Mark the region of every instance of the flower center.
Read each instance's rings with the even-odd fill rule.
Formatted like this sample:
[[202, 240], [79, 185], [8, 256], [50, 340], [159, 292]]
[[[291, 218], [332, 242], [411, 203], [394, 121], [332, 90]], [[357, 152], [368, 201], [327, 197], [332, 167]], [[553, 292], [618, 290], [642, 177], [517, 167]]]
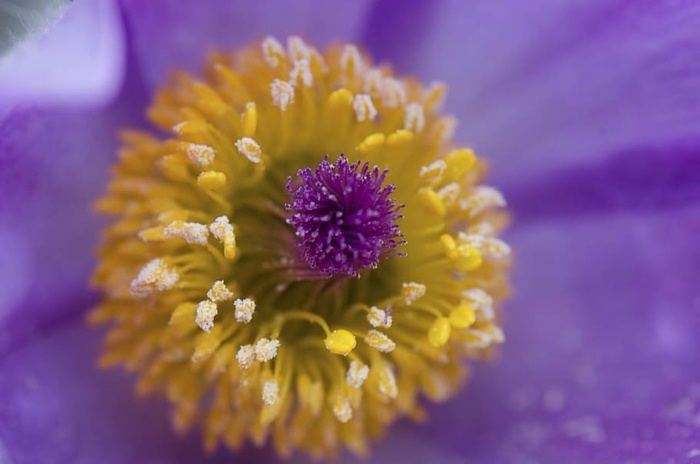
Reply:
[[288, 178], [287, 189], [292, 197], [292, 202], [285, 207], [293, 213], [287, 222], [295, 227], [303, 259], [314, 269], [320, 270], [324, 275], [346, 274], [356, 276], [366, 268], [376, 268], [380, 258], [387, 257], [389, 251], [400, 245], [400, 234], [395, 221], [400, 218], [396, 201], [388, 198], [395, 188], [392, 184], [382, 188], [387, 171], [380, 172], [377, 166], [370, 172], [369, 162], [364, 164], [361, 171], [357, 171], [360, 161], [350, 165], [346, 157], [341, 155], [336, 163], [329, 163], [327, 156], [313, 172], [309, 167], [298, 172], [302, 184], [295, 188], [292, 184], [292, 177]]
[[469, 150], [452, 144], [453, 119], [438, 112], [444, 89], [441, 84], [425, 89], [414, 80], [395, 77], [387, 67], [376, 67], [352, 45], [335, 46], [321, 52], [293, 36], [285, 47], [272, 37], [232, 54], [214, 54], [199, 79], [179, 72], [157, 93], [147, 116], [161, 131], [127, 131], [113, 179], [97, 208], [117, 219], [105, 230], [93, 281], [105, 296], [88, 321], [109, 326], [101, 365], [120, 364], [139, 374], [138, 394], [161, 394], [173, 404], [173, 421], [178, 430], [200, 427], [207, 451], [222, 443], [234, 450], [251, 441], [260, 446], [270, 438], [279, 454], [287, 457], [295, 448], [317, 457], [334, 456], [342, 446], [365, 456], [370, 442], [400, 416], [423, 417], [422, 400], [443, 400], [456, 393], [467, 373], [466, 361], [482, 358], [504, 339], [498, 323], [498, 304], [508, 293], [509, 247], [496, 237], [507, 221], [503, 198], [496, 189], [481, 185], [485, 165]]

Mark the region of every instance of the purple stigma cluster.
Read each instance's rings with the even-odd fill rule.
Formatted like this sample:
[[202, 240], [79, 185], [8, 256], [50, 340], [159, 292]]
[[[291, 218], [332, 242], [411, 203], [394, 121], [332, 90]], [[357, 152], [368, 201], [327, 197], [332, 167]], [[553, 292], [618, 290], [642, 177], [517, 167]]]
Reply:
[[336, 162], [330, 163], [327, 155], [315, 170], [308, 167], [298, 171], [299, 182], [293, 183], [292, 177], [288, 177], [287, 188], [292, 200], [285, 208], [292, 213], [286, 222], [295, 228], [301, 255], [310, 267], [328, 276], [343, 274], [357, 276], [365, 269], [376, 268], [380, 259], [401, 253], [391, 251], [405, 242], [395, 221], [401, 217], [398, 213], [402, 205], [396, 205], [396, 200], [389, 198], [395, 187], [391, 184], [382, 186], [388, 171], [382, 171], [377, 167], [370, 169], [369, 162], [360, 167], [360, 161], [350, 164], [347, 158], [341, 154]]

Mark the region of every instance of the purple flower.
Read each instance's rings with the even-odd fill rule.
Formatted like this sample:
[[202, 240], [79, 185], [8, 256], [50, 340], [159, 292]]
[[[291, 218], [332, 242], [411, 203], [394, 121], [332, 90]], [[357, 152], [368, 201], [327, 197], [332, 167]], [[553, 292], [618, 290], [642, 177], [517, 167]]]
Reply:
[[295, 228], [303, 258], [310, 266], [326, 276], [341, 274], [357, 276], [365, 269], [376, 268], [380, 259], [391, 255], [390, 251], [401, 244], [398, 226], [395, 221], [400, 218], [395, 200], [388, 198], [395, 189], [393, 184], [382, 186], [388, 171], [381, 172], [376, 166], [370, 171], [369, 163], [365, 163], [359, 172], [360, 161], [350, 164], [342, 153], [336, 162], [328, 163], [328, 155], [313, 172], [309, 167], [297, 172], [302, 184], [295, 187], [292, 178], [288, 178], [287, 189], [293, 200], [286, 208], [293, 214], [286, 221]]
[[[403, 72], [448, 83], [447, 110], [459, 116], [458, 137], [491, 161], [492, 182], [504, 189], [515, 218], [509, 239], [516, 251], [515, 294], [506, 308], [505, 331], [508, 339], [496, 361], [478, 368], [462, 396], [444, 405], [431, 407], [429, 424], [399, 424], [374, 451], [376, 461], [434, 462], [688, 462], [700, 455], [699, 293], [700, 249], [695, 241], [700, 227], [700, 70], [698, 63], [700, 7], [690, 3], [643, 1], [531, 2], [343, 2], [342, 6], [308, 1], [285, 7], [271, 2], [147, 2], [124, 0], [120, 3], [76, 1], [42, 41], [52, 52], [41, 57], [42, 45], [15, 58], [0, 73], [0, 283], [0, 462], [202, 462], [198, 436], [175, 437], [161, 402], [133, 399], [132, 381], [119, 372], [94, 369], [99, 337], [83, 327], [82, 316], [96, 300], [84, 284], [94, 265], [92, 252], [103, 219], [87, 212], [106, 184], [108, 167], [115, 159], [117, 130], [140, 125], [151, 93], [171, 67], [196, 70], [210, 47], [233, 47], [267, 34], [301, 33], [320, 45], [334, 39], [359, 41], [377, 58], [385, 59]], [[233, 459], [275, 460], [272, 452], [251, 450]], [[232, 457], [224, 452], [213, 458], [227, 463]]]

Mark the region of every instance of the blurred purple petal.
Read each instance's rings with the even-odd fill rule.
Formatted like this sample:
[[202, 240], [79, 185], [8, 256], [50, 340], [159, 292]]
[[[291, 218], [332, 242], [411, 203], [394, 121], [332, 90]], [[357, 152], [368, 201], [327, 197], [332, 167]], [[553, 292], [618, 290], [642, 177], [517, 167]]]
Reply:
[[[460, 121], [460, 137], [493, 162], [494, 179], [504, 184], [515, 182], [552, 167], [587, 161], [628, 148], [690, 138], [700, 134], [700, 62], [696, 59], [700, 44], [700, 4], [694, 2], [612, 1], [564, 2], [549, 0], [534, 5], [528, 2], [464, 2], [460, 0], [446, 0], [436, 4], [428, 15], [418, 2], [390, 2], [371, 17], [366, 29], [365, 40], [377, 55], [393, 62], [403, 71], [415, 73], [425, 78], [445, 80], [451, 89], [446, 109], [457, 114]], [[429, 20], [429, 26], [413, 27]], [[413, 35], [408, 47], [404, 38]]]
[[0, 263], [0, 354], [23, 338], [63, 319], [81, 314], [92, 302], [87, 282], [94, 265], [94, 251], [100, 226], [105, 223], [104, 218], [91, 213], [91, 203], [103, 192], [108, 173], [108, 166], [115, 160], [117, 147], [117, 131], [123, 127], [139, 125], [146, 97], [140, 83], [131, 79], [119, 101], [105, 110], [31, 109], [17, 110], [0, 125], [0, 244], [4, 255]]
[[473, 462], [565, 462], [573, 464], [597, 462], [685, 462], [700, 441], [700, 372], [697, 367], [700, 361], [700, 256], [697, 238], [700, 233], [700, 207], [695, 205], [682, 209], [650, 215], [619, 214], [564, 221], [541, 222], [513, 231], [511, 241], [518, 253], [514, 283], [516, 294], [506, 313], [506, 332], [508, 339], [497, 362], [479, 368], [465, 393], [455, 402], [433, 408], [433, 420], [423, 431], [450, 449], [463, 453]]
[[173, 0], [157, 0], [146, 2], [139, 0], [122, 0], [135, 45], [137, 57], [143, 70], [145, 80], [153, 87], [162, 81], [168, 71], [175, 69], [199, 70], [208, 51], [219, 48], [228, 49], [271, 35], [283, 40], [289, 35], [298, 34], [319, 46], [335, 41], [355, 38], [359, 32], [367, 9], [373, 0], [356, 0], [349, 2], [326, 2], [322, 0], [306, 0], [291, 2], [282, 2], [271, 0], [244, 1], [240, 0], [209, 0], [193, 2], [185, 2]]
[[98, 105], [114, 97], [120, 89], [123, 79], [125, 62], [124, 37], [118, 7], [112, 0], [77, 0], [67, 8], [61, 20], [39, 39], [21, 45], [0, 61], [0, 119], [14, 106], [21, 103], [38, 103], [73, 107]]
[[636, 147], [591, 162], [585, 161], [562, 168], [544, 171], [505, 189], [506, 197], [518, 223], [556, 216], [579, 216], [614, 211], [657, 211], [689, 204], [700, 204], [700, 139], [695, 139], [672, 143], [668, 142], [657, 146]]
[[[121, 464], [126, 463], [181, 463], [206, 462], [197, 433], [182, 438], [172, 431], [165, 402], [152, 399], [138, 400], [133, 397], [133, 380], [118, 370], [102, 371], [95, 368], [95, 354], [99, 352], [99, 333], [87, 329], [80, 322], [57, 328], [50, 335], [34, 341], [0, 360], [0, 435], [0, 460], [6, 453], [8, 461], [17, 464], [31, 464], [40, 462], [44, 464], [85, 463]], [[258, 451], [254, 462], [264, 462], [265, 453]], [[227, 462], [238, 462], [229, 455]]]

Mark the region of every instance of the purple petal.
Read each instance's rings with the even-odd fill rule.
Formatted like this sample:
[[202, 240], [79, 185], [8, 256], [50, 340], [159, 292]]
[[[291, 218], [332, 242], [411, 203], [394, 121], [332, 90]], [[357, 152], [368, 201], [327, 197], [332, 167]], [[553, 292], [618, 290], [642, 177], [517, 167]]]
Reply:
[[[21, 464], [29, 463], [59, 464], [79, 462], [113, 464], [145, 462], [154, 463], [181, 463], [206, 462], [197, 434], [181, 437], [172, 432], [165, 402], [153, 399], [137, 400], [132, 394], [133, 380], [123, 372], [114, 370], [102, 371], [95, 368], [95, 358], [99, 350], [99, 334], [84, 327], [80, 322], [58, 328], [46, 337], [34, 341], [0, 360], [0, 453], [0, 461]], [[266, 462], [264, 452], [247, 453], [257, 458], [253, 462]], [[223, 453], [220, 462], [232, 462], [230, 454], [225, 461]]]
[[570, 216], [615, 211], [657, 211], [689, 204], [700, 204], [700, 139], [696, 139], [654, 146], [640, 147], [620, 152], [592, 162], [585, 161], [569, 166], [540, 173], [506, 188], [504, 193], [518, 222], [536, 220], [556, 216]]
[[317, 45], [323, 45], [330, 41], [352, 38], [358, 34], [365, 12], [373, 0], [357, 0], [350, 2], [325, 2], [321, 0], [307, 0], [292, 2], [280, 2], [273, 0], [239, 1], [227, 0], [211, 0], [192, 2], [161, 0], [145, 2], [138, 0], [122, 0], [135, 45], [136, 53], [143, 71], [145, 80], [153, 87], [162, 81], [167, 71], [174, 69], [184, 69], [194, 72], [200, 69], [208, 51], [237, 47], [269, 35], [277, 36], [281, 41], [289, 35], [298, 34]]
[[454, 451], [462, 453], [473, 462], [565, 462], [569, 463], [614, 462], [686, 462], [700, 447], [700, 372], [697, 367], [700, 361], [700, 289], [700, 247], [696, 246], [700, 228], [700, 206], [647, 215], [624, 214], [593, 217], [575, 221], [543, 221], [513, 231], [511, 240], [516, 252], [515, 295], [506, 312], [506, 344], [497, 362], [476, 370], [472, 383], [458, 401], [434, 408], [432, 421], [423, 431]]
[[92, 212], [91, 203], [103, 192], [108, 175], [108, 167], [116, 158], [117, 130], [140, 123], [146, 97], [138, 82], [129, 82], [120, 101], [106, 109], [89, 111], [34, 109], [17, 110], [0, 125], [0, 248], [4, 252], [0, 264], [0, 354], [15, 343], [62, 319], [82, 313], [93, 302], [86, 283], [94, 264], [93, 256], [99, 229], [104, 220]]
[[[450, 88], [446, 107], [460, 118], [460, 137], [493, 162], [495, 178], [502, 183], [516, 182], [544, 169], [590, 160], [628, 148], [690, 138], [700, 133], [700, 62], [696, 59], [700, 45], [700, 4], [695, 2], [615, 1], [562, 2], [550, 0], [533, 4], [528, 2], [468, 2], [453, 0], [439, 3], [427, 14], [413, 3], [393, 5], [392, 14], [380, 11], [369, 21], [364, 40], [377, 55], [395, 62], [402, 71], [416, 73], [424, 78], [445, 80]], [[411, 46], [406, 48], [404, 37], [412, 35]], [[414, 29], [413, 25], [428, 21], [429, 25]]]
[[125, 61], [124, 39], [119, 10], [112, 0], [82, 0], [70, 4], [60, 21], [38, 40], [23, 44], [15, 50], [0, 63], [0, 118], [14, 106], [21, 103], [36, 103], [75, 107], [94, 106], [109, 100], [117, 94], [123, 81]]

